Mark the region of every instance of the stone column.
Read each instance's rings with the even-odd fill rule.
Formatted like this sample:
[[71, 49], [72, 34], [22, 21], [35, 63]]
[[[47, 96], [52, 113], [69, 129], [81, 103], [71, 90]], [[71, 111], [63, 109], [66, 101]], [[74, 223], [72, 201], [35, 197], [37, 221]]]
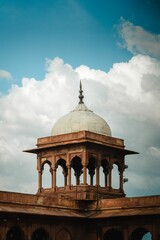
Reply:
[[56, 166], [54, 164], [53, 169], [53, 174], [52, 175], [53, 179], [52, 177], [53, 183], [52, 183], [54, 191], [56, 191]]
[[86, 185], [87, 183], [87, 153], [86, 148], [83, 152], [83, 158], [82, 162], [83, 166], [83, 184]]
[[98, 164], [96, 168], [96, 185], [99, 186], [99, 175], [100, 165]]
[[158, 238], [158, 231], [159, 227], [158, 229], [158, 224], [157, 222], [157, 226], [155, 222], [153, 225], [152, 238], [152, 240], [157, 240]]
[[41, 162], [41, 157], [37, 157], [37, 163], [38, 177], [38, 192], [41, 192], [42, 186], [42, 175]]
[[53, 171], [52, 167], [50, 167], [51, 179], [51, 187], [53, 190]]
[[124, 240], [128, 240], [129, 239], [128, 234], [128, 229], [125, 228], [123, 232], [124, 236]]
[[109, 181], [108, 180], [109, 183], [109, 190], [111, 190], [112, 186], [112, 167], [110, 167], [109, 170], [109, 175], [108, 173]]
[[41, 192], [42, 186], [42, 170], [38, 170], [38, 191]]
[[87, 165], [85, 164], [83, 164], [83, 184], [86, 185], [87, 185]]
[[66, 163], [67, 167], [68, 174], [67, 178], [68, 177], [67, 181], [67, 185], [70, 190], [71, 188], [71, 169], [70, 160], [70, 156], [68, 152], [66, 158], [67, 158], [66, 161], [67, 165]]
[[64, 187], [67, 186], [67, 174], [68, 173], [64, 172]]
[[70, 164], [67, 165], [68, 171], [68, 186], [70, 190], [71, 188], [71, 168]]
[[54, 155], [52, 157], [53, 161], [52, 162], [53, 165], [52, 166], [52, 187], [55, 192], [56, 190], [56, 168], [57, 170], [56, 163], [56, 159]]
[[7, 219], [5, 218], [3, 218], [3, 223], [6, 223], [4, 225], [0, 226], [0, 239], [5, 240], [7, 235], [8, 227]]
[[119, 172], [119, 177], [120, 175], [119, 180], [119, 185], [120, 183], [119, 187], [119, 191], [122, 192], [123, 192], [123, 169], [120, 169]]

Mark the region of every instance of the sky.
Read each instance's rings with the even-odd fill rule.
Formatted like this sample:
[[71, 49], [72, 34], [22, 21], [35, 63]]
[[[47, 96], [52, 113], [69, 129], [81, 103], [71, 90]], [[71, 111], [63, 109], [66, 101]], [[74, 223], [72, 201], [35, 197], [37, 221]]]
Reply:
[[160, 194], [160, 76], [160, 17], [159, 13], [160, 5], [160, 0], [122, 0], [118, 1], [94, 0], [8, 0], [0, 0], [0, 190], [32, 193], [36, 193], [38, 180], [36, 169], [36, 155], [24, 153], [23, 150], [35, 147], [37, 138], [49, 136], [54, 123], [62, 116], [74, 109], [78, 102], [79, 81], [82, 80], [84, 95], [84, 101], [86, 106], [105, 119], [111, 128], [112, 136], [124, 139], [126, 148], [138, 152], [140, 154], [126, 157], [126, 164], [129, 166], [124, 175], [129, 181], [123, 185], [127, 196], [137, 196], [156, 195]]

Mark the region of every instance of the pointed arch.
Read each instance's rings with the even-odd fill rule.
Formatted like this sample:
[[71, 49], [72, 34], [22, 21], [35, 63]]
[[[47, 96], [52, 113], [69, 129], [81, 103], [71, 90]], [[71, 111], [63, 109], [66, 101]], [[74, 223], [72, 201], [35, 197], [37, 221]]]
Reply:
[[148, 237], [151, 237], [150, 239], [152, 239], [152, 238], [151, 233], [147, 229], [143, 227], [138, 227], [140, 228], [136, 228], [131, 234], [131, 235], [130, 239], [133, 240], [141, 240], [145, 239], [145, 238], [148, 233]]
[[33, 232], [32, 237], [31, 239], [34, 240], [49, 240], [49, 235], [47, 231], [43, 228], [39, 228], [37, 229]]
[[114, 240], [112, 239], [119, 240], [123, 240], [123, 233], [120, 231], [116, 229], [111, 229], [107, 231], [106, 231], [103, 237], [103, 240]]
[[112, 166], [113, 166], [112, 171], [112, 187], [115, 189], [119, 189], [120, 185], [119, 178], [119, 172], [120, 166], [118, 161], [115, 161]]
[[46, 159], [42, 164], [41, 166], [42, 176], [42, 187], [47, 188], [51, 188], [52, 182], [51, 163], [50, 161]]
[[93, 185], [95, 184], [94, 181], [95, 171], [97, 163], [97, 161], [95, 157], [91, 156], [92, 157], [89, 157], [87, 166], [89, 177], [90, 175], [90, 183], [88, 184]]
[[41, 168], [42, 172], [44, 169], [45, 164], [46, 164], [50, 165], [48, 166], [51, 167], [51, 162], [47, 159], [42, 163]]
[[71, 240], [72, 239], [71, 236], [70, 232], [66, 229], [64, 228], [59, 231], [58, 232], [56, 235], [56, 240], [63, 240], [61, 239], [66, 240]]
[[59, 177], [57, 180], [58, 185], [61, 186], [61, 185], [63, 186], [67, 186], [67, 179], [68, 173], [68, 169], [66, 165], [66, 160], [65, 160], [62, 158], [61, 158], [57, 160], [56, 165], [57, 172], [57, 176], [63, 174], [64, 178], [64, 184], [63, 184], [60, 182], [58, 182]]
[[15, 226], [13, 227], [9, 230], [8, 229], [6, 240], [18, 240], [16, 239], [20, 240], [24, 240], [25, 239], [24, 234], [24, 233], [20, 227]]
[[109, 167], [109, 163], [107, 159], [105, 158], [101, 160], [101, 164], [102, 174], [104, 181], [103, 179], [104, 184], [99, 184], [104, 186], [107, 187], [108, 185], [108, 179]]
[[76, 185], [79, 185], [80, 183], [80, 178], [83, 172], [82, 168], [83, 169], [82, 161], [81, 158], [76, 155], [76, 156], [72, 158], [71, 163], [71, 167], [74, 171], [74, 175], [76, 179]]

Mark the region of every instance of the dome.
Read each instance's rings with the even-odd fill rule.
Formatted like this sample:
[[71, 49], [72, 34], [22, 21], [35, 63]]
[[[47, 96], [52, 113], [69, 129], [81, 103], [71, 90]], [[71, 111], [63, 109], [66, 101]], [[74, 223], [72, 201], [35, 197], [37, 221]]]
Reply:
[[89, 110], [83, 102], [82, 87], [80, 82], [80, 97], [79, 95], [80, 100], [79, 104], [77, 106], [74, 110], [60, 118], [55, 124], [52, 129], [51, 134], [53, 136], [63, 134], [76, 132], [83, 131], [88, 131], [108, 136], [111, 136], [111, 131], [109, 126], [105, 120], [93, 112], [94, 111]]

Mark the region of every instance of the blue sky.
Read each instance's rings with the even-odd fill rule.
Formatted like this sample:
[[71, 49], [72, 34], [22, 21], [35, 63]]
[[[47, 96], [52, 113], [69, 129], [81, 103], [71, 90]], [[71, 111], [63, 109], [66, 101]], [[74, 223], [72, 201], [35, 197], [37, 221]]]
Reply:
[[[111, 128], [113, 136], [125, 139], [126, 148], [140, 152], [138, 156], [128, 157], [126, 160], [129, 167], [126, 171], [125, 177], [129, 178], [129, 183], [125, 183], [125, 190], [128, 196], [147, 195], [159, 194], [159, 188], [160, 177], [159, 173], [160, 163], [160, 44], [160, 17], [159, 13], [160, 5], [159, 0], [110, 1], [104, 0], [47, 0], [43, 1], [33, 0], [0, 0], [0, 133], [0, 189], [16, 191], [36, 192], [37, 182], [35, 157], [22, 153], [22, 150], [34, 147], [36, 138], [49, 135], [54, 122], [60, 117], [74, 108], [77, 102], [79, 79], [83, 82], [86, 105], [99, 115], [106, 119]], [[7, 168], [9, 163], [12, 168]]]
[[[131, 57], [131, 53], [117, 44], [121, 40], [118, 35], [116, 28], [120, 21], [121, 16], [135, 25], [142, 26], [148, 31], [158, 33], [160, 25], [159, 12], [159, 1], [145, 0], [124, 1], [88, 0], [48, 0], [44, 1], [32, 0], [27, 1], [25, 0], [0, 0], [0, 30], [1, 34], [0, 41], [0, 68], [9, 71], [12, 75], [14, 81], [18, 83], [23, 76], [34, 77], [41, 79], [43, 78], [45, 69], [44, 64], [45, 58], [53, 58], [59, 56], [66, 62], [70, 64], [74, 67], [84, 64], [92, 68], [108, 71], [112, 64], [116, 62], [126, 61]], [[10, 85], [3, 82], [3, 83], [5, 91]]]

